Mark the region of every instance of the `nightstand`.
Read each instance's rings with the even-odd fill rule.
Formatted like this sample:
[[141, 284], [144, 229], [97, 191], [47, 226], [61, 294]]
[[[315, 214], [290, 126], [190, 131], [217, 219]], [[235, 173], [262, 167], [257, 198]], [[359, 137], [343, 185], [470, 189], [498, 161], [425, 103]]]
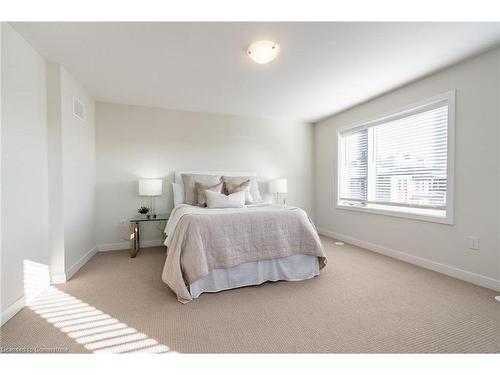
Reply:
[[131, 218], [129, 220], [131, 224], [131, 235], [130, 237], [131, 241], [131, 245], [130, 254], [131, 258], [135, 258], [140, 250], [140, 223], [146, 222], [159, 221], [163, 221], [167, 222], [169, 218], [170, 214], [159, 214], [155, 217], [151, 216], [149, 218], [144, 216]]

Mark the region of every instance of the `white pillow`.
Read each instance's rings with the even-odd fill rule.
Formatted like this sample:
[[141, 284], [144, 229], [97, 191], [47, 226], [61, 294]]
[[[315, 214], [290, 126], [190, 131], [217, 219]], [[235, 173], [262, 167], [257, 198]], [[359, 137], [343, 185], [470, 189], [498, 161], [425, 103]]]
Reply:
[[205, 190], [207, 207], [210, 208], [240, 208], [244, 207], [245, 203], [245, 191], [238, 192], [228, 195], [217, 193], [209, 190]]
[[184, 201], [184, 188], [182, 184], [178, 183], [172, 183], [173, 194], [174, 206], [176, 206], [183, 203]]

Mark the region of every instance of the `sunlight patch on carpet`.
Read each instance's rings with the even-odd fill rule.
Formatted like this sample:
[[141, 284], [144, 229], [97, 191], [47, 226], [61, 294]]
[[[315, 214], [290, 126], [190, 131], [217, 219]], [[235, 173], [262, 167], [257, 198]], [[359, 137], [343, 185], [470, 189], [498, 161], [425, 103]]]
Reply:
[[54, 287], [50, 286], [29, 301], [26, 305], [33, 311], [88, 350], [97, 353], [175, 353], [167, 346], [162, 344], [113, 317], [78, 299]]

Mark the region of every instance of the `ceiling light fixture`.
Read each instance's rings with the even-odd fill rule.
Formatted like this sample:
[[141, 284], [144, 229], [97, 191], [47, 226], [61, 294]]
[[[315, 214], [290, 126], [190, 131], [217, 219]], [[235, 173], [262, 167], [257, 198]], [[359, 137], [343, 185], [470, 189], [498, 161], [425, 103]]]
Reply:
[[247, 52], [248, 55], [251, 59], [259, 64], [264, 64], [268, 63], [272, 61], [276, 58], [279, 53], [280, 49], [278, 44], [272, 41], [262, 40], [264, 41], [258, 41], [253, 43], [248, 47]]

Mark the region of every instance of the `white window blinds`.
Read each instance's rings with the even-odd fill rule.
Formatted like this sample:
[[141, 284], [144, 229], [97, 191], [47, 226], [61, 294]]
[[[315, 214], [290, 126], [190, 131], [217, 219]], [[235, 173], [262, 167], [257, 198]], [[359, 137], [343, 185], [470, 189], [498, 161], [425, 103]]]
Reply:
[[367, 159], [368, 145], [368, 133], [366, 129], [348, 135], [345, 140], [346, 144], [346, 183], [343, 197], [346, 199], [356, 201], [365, 201], [367, 198], [367, 181], [368, 163]]
[[339, 172], [339, 201], [344, 204], [355, 206], [365, 206], [369, 204], [392, 206], [427, 208], [435, 210], [446, 210], [447, 197], [448, 119], [448, 100], [441, 100], [352, 129], [340, 133]]

